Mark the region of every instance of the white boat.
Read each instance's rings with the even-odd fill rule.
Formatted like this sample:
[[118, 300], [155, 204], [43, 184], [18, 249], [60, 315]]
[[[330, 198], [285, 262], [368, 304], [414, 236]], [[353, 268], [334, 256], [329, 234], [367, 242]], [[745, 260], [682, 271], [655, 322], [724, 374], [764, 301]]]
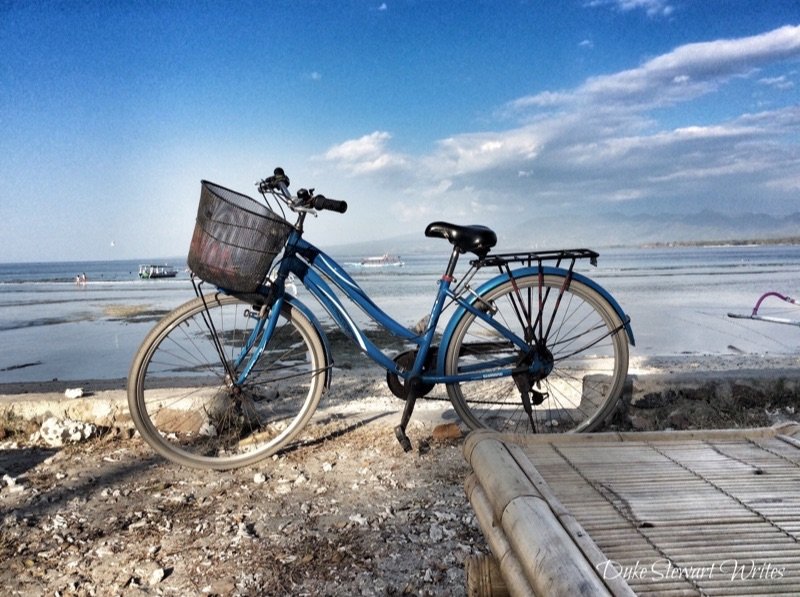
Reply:
[[175, 277], [178, 272], [174, 267], [167, 265], [158, 265], [146, 264], [139, 266], [139, 277], [143, 279], [170, 278]]
[[403, 266], [404, 263], [399, 256], [387, 254], [381, 256], [371, 257], [367, 257], [361, 260], [360, 265], [363, 267], [396, 267]]

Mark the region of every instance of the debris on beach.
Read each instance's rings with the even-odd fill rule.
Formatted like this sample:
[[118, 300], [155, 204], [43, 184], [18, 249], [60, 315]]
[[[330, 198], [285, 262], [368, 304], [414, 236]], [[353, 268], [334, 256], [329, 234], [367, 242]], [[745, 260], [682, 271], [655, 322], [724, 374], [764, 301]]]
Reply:
[[[485, 551], [485, 544], [465, 497], [462, 483], [468, 468], [456, 443], [436, 443], [427, 454], [405, 454], [397, 444], [388, 418], [353, 427], [339, 419], [312, 427], [319, 441], [298, 450], [281, 453], [262, 465], [220, 473], [175, 466], [153, 455], [141, 439], [114, 437], [68, 445], [55, 451], [32, 447], [14, 455], [15, 463], [26, 458], [24, 466], [5, 472], [0, 460], [0, 501], [3, 505], [0, 584], [22, 594], [145, 594], [216, 594], [439, 595], [466, 596], [464, 560]], [[417, 437], [429, 434], [431, 429], [419, 427]]]
[[75, 443], [86, 440], [94, 436], [97, 432], [97, 428], [94, 424], [68, 419], [59, 419], [55, 417], [50, 417], [43, 422], [41, 427], [35, 435], [51, 447], [61, 447], [66, 443]]
[[73, 388], [71, 389], [67, 389], [64, 394], [66, 398], [70, 399], [74, 399], [82, 397], [84, 393], [82, 388]]

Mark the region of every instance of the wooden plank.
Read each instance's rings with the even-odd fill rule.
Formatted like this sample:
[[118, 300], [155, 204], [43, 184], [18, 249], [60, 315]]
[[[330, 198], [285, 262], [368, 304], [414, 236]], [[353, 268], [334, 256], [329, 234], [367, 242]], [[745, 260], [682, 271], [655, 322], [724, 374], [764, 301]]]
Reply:
[[[574, 539], [576, 533], [588, 533], [592, 541], [581, 552], [590, 563], [602, 558], [633, 569], [642, 563], [667, 562], [685, 576], [677, 578], [655, 578], [655, 573], [625, 579], [637, 594], [681, 595], [702, 593], [710, 595], [800, 594], [800, 435], [800, 425], [794, 424], [780, 428], [640, 434], [596, 434], [592, 436], [548, 436], [515, 438], [514, 459], [540, 497], [539, 509], [547, 505]], [[726, 578], [719, 570], [720, 562], [753, 562], [757, 565], [780, 567], [780, 573], [769, 578], [769, 571], [739, 572], [739, 578]], [[524, 534], [510, 543], [515, 552], [525, 539]], [[717, 575], [700, 574], [704, 568], [710, 570], [716, 565]], [[699, 577], [690, 578], [693, 569]]]

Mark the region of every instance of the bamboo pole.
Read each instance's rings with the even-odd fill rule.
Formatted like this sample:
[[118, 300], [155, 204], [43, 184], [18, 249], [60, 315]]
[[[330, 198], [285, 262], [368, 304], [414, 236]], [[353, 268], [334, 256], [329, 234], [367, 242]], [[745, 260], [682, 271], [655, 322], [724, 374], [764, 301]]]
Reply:
[[502, 443], [485, 435], [480, 441], [471, 443], [465, 450], [475, 475], [490, 505], [494, 524], [502, 528], [525, 573], [527, 579], [536, 594], [542, 595], [597, 596], [610, 594], [595, 570], [554, 515], [550, 507], [527, 477], [521, 474], [516, 462]]
[[474, 473], [465, 481], [465, 489], [485, 538], [498, 563], [502, 575], [509, 593], [515, 597], [534, 597], [533, 590], [501, 527], [495, 524], [491, 505], [478, 480]]

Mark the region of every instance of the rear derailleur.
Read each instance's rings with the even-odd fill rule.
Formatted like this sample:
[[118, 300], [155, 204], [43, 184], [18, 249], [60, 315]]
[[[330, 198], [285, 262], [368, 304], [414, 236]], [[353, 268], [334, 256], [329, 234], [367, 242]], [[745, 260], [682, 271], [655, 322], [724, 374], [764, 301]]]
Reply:
[[[527, 415], [532, 429], [537, 430], [533, 416], [533, 406], [538, 406], [549, 398], [549, 393], [538, 390], [541, 386], [540, 382], [547, 377], [552, 370], [554, 362], [553, 354], [544, 346], [536, 346], [526, 354], [522, 355], [512, 373], [512, 377], [520, 393], [524, 411]], [[531, 370], [535, 361], [539, 366], [538, 371]]]

